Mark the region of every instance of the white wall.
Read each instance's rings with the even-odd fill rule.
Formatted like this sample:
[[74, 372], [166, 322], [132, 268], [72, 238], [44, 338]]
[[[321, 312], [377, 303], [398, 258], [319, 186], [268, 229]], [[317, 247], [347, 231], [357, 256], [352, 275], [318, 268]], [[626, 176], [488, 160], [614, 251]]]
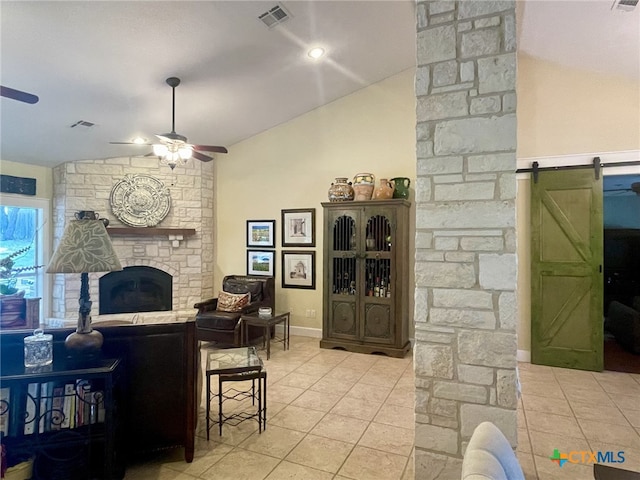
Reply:
[[[360, 172], [372, 172], [378, 178], [404, 176], [414, 180], [416, 175], [414, 69], [410, 69], [317, 109], [230, 147], [228, 155], [219, 155], [216, 161], [215, 182], [215, 265], [214, 284], [220, 288], [224, 274], [246, 274], [246, 220], [276, 219], [276, 308], [292, 312], [292, 325], [321, 329], [322, 325], [322, 223], [323, 215], [321, 203], [328, 201], [328, 188], [336, 177], [351, 177]], [[316, 208], [316, 247], [316, 263], [317, 273], [315, 290], [281, 289], [281, 209]], [[316, 318], [305, 317], [306, 310], [316, 310]], [[412, 224], [410, 239], [413, 252], [414, 229]]]

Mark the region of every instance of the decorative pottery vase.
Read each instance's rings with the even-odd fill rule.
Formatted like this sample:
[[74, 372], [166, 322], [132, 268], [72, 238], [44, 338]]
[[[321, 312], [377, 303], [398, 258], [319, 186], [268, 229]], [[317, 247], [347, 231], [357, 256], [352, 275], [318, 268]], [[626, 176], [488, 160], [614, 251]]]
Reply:
[[384, 200], [393, 198], [394, 188], [393, 183], [386, 179], [387, 178], [383, 178], [379, 180], [379, 184], [374, 191], [373, 195], [373, 199], [378, 200]]
[[354, 176], [353, 183], [353, 187], [355, 194], [354, 201], [362, 201], [371, 200], [375, 185], [375, 176], [370, 173], [359, 173]]
[[330, 202], [337, 202], [352, 201], [354, 198], [354, 190], [351, 185], [351, 182], [348, 182], [346, 177], [338, 177], [335, 179], [335, 183], [331, 183], [328, 193], [328, 197]]
[[82, 210], [75, 213], [74, 215], [77, 220], [96, 220], [100, 219], [102, 223], [107, 227], [110, 222], [106, 217], [101, 219], [98, 213], [94, 211], [86, 211]]
[[396, 177], [391, 179], [394, 185], [393, 198], [398, 198], [409, 199], [409, 193], [410, 179], [406, 177]]

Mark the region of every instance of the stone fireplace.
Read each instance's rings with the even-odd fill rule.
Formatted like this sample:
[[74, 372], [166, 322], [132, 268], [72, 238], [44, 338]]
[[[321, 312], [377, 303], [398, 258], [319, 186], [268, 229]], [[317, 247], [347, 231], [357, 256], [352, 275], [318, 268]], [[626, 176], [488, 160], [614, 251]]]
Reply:
[[[194, 316], [193, 304], [213, 296], [213, 162], [204, 163], [193, 159], [185, 167], [176, 167], [172, 172], [168, 167], [160, 166], [155, 157], [127, 157], [66, 163], [54, 168], [54, 194], [53, 217], [54, 249], [58, 243], [66, 225], [78, 210], [94, 210], [103, 218], [109, 218], [109, 230], [114, 247], [123, 267], [123, 272], [89, 273], [89, 281], [93, 321], [137, 318], [141, 315], [148, 318], [182, 319]], [[155, 228], [131, 227], [122, 224], [112, 213], [109, 200], [111, 189], [127, 174], [150, 174], [165, 184], [170, 191], [171, 207], [167, 216]], [[80, 274], [56, 274], [53, 281], [52, 316], [71, 326], [77, 322]], [[106, 298], [117, 303], [117, 307], [100, 305]], [[114, 273], [119, 273], [120, 286], [113, 286], [110, 279], [118, 278]], [[140, 304], [136, 306], [131, 298], [137, 295]]]

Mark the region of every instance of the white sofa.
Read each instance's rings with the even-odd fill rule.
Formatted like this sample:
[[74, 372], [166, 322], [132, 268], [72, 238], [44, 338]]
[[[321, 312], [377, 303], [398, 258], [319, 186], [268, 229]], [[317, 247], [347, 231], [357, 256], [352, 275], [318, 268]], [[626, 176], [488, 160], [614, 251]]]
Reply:
[[516, 456], [509, 442], [501, 431], [492, 422], [483, 422], [477, 426], [473, 433], [465, 453], [462, 466], [462, 480], [524, 480], [524, 475]]

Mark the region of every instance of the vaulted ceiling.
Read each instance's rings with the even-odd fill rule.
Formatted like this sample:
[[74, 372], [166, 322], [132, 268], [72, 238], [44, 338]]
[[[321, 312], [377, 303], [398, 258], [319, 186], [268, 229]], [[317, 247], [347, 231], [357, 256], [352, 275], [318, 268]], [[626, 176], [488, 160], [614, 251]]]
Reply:
[[[114, 1], [0, 1], [0, 84], [39, 95], [39, 103], [31, 105], [4, 98], [0, 99], [0, 159], [49, 166], [72, 160], [147, 154], [149, 147], [108, 144], [112, 141], [129, 141], [138, 135], [153, 142], [155, 134], [171, 130], [171, 90], [164, 81], [169, 76], [181, 77], [182, 83], [176, 90], [175, 130], [196, 144], [231, 145], [378, 81], [415, 66], [415, 3], [408, 0], [378, 1], [339, 1]], [[564, 1], [526, 0], [519, 16], [519, 47], [525, 54], [573, 65], [639, 78], [640, 22], [638, 12], [618, 12], [611, 9], [611, 0]], [[275, 27], [268, 28], [258, 17], [279, 4], [291, 17]], [[309, 48], [323, 46], [327, 55], [315, 61], [306, 56]], [[95, 124], [86, 127], [80, 121]]]

